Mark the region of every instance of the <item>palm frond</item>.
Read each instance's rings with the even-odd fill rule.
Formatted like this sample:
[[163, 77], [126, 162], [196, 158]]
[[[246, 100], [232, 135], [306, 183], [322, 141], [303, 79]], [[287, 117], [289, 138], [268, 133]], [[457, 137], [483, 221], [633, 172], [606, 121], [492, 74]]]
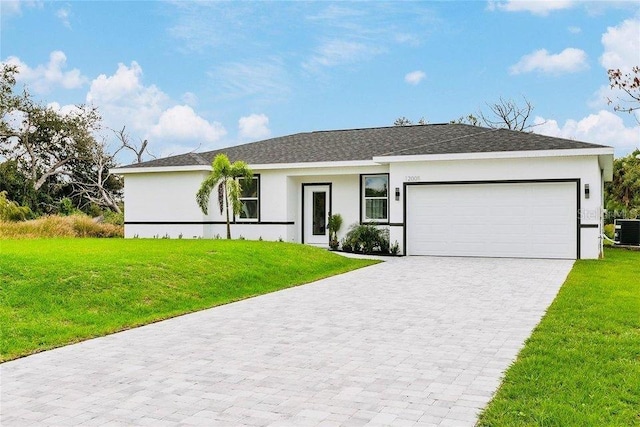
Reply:
[[241, 194], [241, 186], [237, 180], [229, 180], [227, 184], [230, 202], [234, 215], [240, 214], [242, 207], [242, 203], [239, 199]]
[[208, 208], [210, 196], [211, 193], [220, 180], [215, 176], [211, 174], [202, 182], [200, 187], [196, 195], [196, 200], [198, 205], [204, 214], [208, 214]]

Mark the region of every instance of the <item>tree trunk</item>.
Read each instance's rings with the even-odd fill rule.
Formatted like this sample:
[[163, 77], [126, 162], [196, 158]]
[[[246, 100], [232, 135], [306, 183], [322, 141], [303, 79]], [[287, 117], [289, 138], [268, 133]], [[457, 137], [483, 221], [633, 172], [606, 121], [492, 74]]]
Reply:
[[34, 189], [37, 191], [42, 187], [48, 178], [57, 174], [60, 172], [60, 168], [70, 161], [72, 158], [67, 158], [57, 162], [36, 181], [34, 183]]
[[224, 188], [225, 197], [226, 205], [226, 219], [227, 235], [227, 239], [231, 239], [230, 223], [229, 208], [229, 199], [226, 180], [223, 182]]

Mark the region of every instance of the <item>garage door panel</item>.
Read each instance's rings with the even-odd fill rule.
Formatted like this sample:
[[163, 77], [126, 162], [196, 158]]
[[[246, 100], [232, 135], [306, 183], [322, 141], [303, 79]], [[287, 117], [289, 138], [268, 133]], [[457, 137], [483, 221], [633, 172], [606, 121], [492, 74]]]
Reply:
[[554, 258], [576, 258], [577, 234], [576, 221], [577, 207], [575, 182], [554, 182], [550, 183], [519, 183], [444, 185], [413, 185], [407, 187], [407, 254], [412, 255], [527, 257]]

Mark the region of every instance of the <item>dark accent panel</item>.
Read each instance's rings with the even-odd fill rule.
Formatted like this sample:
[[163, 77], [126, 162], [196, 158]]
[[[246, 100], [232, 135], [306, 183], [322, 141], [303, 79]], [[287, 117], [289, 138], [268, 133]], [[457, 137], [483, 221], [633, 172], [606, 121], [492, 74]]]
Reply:
[[559, 183], [574, 182], [576, 185], [576, 225], [577, 235], [576, 242], [577, 250], [576, 259], [580, 259], [581, 240], [580, 229], [582, 228], [580, 215], [581, 207], [581, 179], [577, 178], [570, 179], [562, 178], [556, 179], [535, 179], [513, 180], [491, 180], [469, 181], [445, 181], [423, 182], [403, 182], [403, 189], [404, 196], [403, 203], [403, 220], [404, 224], [403, 231], [403, 254], [407, 255], [406, 251], [407, 245], [407, 232], [406, 228], [407, 216], [407, 190], [408, 186], [422, 186], [427, 185], [431, 186], [442, 185], [462, 185], [485, 184], [515, 184], [538, 183]]
[[387, 225], [392, 226], [404, 226], [404, 223], [390, 223]]
[[407, 257], [407, 229], [406, 225], [407, 221], [407, 201], [408, 197], [407, 190], [407, 183], [403, 181], [403, 198], [402, 196], [403, 203], [403, 255]]
[[[226, 225], [226, 221], [181, 221], [125, 221], [124, 225]], [[233, 223], [231, 224], [244, 225], [295, 225], [295, 221], [265, 221], [263, 222], [247, 222]]]
[[576, 219], [577, 223], [576, 227], [577, 237], [577, 250], [576, 259], [580, 260], [581, 250], [581, 197], [582, 199], [581, 192], [581, 179], [576, 179], [576, 200], [577, 204]]
[[491, 180], [469, 181], [430, 181], [424, 182], [425, 181], [417, 182], [404, 182], [405, 186], [422, 185], [452, 185], [475, 184], [511, 184], [534, 183], [550, 183], [573, 182], [580, 183], [580, 179], [576, 178], [568, 179], [561, 178], [557, 179], [533, 179], [511, 180]]
[[600, 226], [597, 224], [581, 224], [581, 228], [597, 228]]

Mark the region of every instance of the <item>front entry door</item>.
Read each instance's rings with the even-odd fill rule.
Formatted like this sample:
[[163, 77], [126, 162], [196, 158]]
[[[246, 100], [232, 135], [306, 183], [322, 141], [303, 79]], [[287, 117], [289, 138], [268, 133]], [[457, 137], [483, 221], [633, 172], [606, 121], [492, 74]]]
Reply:
[[328, 227], [328, 220], [330, 213], [330, 201], [331, 193], [329, 185], [304, 185], [303, 189], [304, 201], [303, 212], [304, 214], [303, 223], [304, 243], [315, 245], [319, 245], [328, 246], [329, 240]]

